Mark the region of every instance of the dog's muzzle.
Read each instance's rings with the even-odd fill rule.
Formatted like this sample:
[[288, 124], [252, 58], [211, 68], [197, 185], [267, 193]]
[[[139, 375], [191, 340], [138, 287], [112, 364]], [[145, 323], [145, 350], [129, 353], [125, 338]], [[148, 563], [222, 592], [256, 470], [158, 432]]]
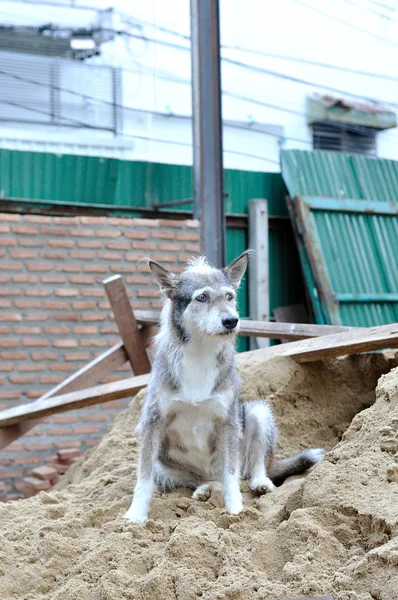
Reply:
[[222, 323], [225, 328], [229, 331], [231, 331], [235, 329], [239, 321], [240, 320], [236, 317], [231, 315], [227, 315], [222, 318]]

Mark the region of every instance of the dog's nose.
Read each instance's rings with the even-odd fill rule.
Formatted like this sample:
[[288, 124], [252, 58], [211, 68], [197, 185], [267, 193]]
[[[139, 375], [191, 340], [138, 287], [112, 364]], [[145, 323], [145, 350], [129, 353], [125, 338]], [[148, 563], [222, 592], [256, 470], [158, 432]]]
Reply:
[[222, 317], [222, 323], [225, 328], [229, 330], [233, 330], [237, 325], [239, 319], [236, 317], [229, 315]]

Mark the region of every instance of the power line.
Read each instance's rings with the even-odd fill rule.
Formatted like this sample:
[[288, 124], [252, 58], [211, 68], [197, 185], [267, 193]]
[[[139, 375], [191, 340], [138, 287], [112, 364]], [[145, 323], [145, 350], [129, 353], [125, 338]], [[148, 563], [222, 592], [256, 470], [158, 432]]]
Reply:
[[[122, 133], [121, 136], [125, 138], [139, 139], [153, 142], [192, 148], [192, 144], [185, 142], [174, 140], [167, 140], [139, 134], [134, 134]], [[47, 116], [52, 116], [50, 112], [38, 109], [19, 103], [0, 99], [0, 103], [3, 104], [46, 115]], [[274, 160], [269, 158], [239, 151], [232, 150], [228, 150], [224, 148], [224, 152], [230, 154], [252, 158], [265, 161], [279, 165], [279, 161]], [[107, 128], [99, 127], [71, 118], [65, 117], [61, 117], [61, 119], [65, 119], [76, 125], [86, 128], [94, 129], [113, 132], [113, 130]]]
[[385, 43], [398, 47], [398, 44], [389, 39], [379, 35], [366, 29], [363, 29], [354, 25], [348, 21], [340, 18], [311, 5], [307, 4], [301, 0], [292, 0], [300, 5], [321, 15], [336, 21], [357, 31], [369, 35], [374, 38]]

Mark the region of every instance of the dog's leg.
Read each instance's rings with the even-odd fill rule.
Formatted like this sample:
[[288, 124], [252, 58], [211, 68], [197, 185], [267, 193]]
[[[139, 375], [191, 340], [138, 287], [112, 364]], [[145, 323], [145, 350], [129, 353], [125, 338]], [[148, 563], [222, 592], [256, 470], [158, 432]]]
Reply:
[[152, 418], [143, 420], [140, 426], [141, 432], [141, 441], [137, 481], [134, 492], [133, 501], [125, 516], [126, 519], [132, 522], [139, 523], [144, 522], [148, 517], [149, 508], [154, 489], [154, 467], [156, 456], [157, 458], [160, 442], [160, 433], [157, 420]]
[[277, 432], [271, 409], [268, 404], [262, 401], [244, 403], [245, 417], [245, 430], [242, 448], [243, 462], [243, 476], [248, 479], [251, 490], [258, 494], [263, 494], [274, 490], [275, 486], [267, 474], [266, 466], [271, 460], [276, 442]]
[[157, 461], [155, 465], [155, 481], [157, 485], [165, 491], [172, 490], [178, 487], [184, 487], [192, 489], [196, 488], [198, 484], [198, 479], [194, 474], [184, 470], [175, 468]]
[[234, 514], [241, 512], [243, 508], [242, 497], [240, 489], [240, 444], [239, 433], [238, 400], [236, 400], [231, 407], [230, 414], [227, 422], [224, 428], [223, 443], [223, 490], [226, 508], [230, 512]]

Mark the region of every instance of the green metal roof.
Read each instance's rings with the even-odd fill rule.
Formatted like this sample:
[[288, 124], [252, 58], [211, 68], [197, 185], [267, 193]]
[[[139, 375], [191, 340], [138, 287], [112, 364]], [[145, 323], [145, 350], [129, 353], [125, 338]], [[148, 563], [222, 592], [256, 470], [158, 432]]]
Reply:
[[371, 326], [398, 321], [398, 163], [393, 161], [369, 159], [364, 157], [323, 152], [284, 151], [282, 155], [282, 172], [291, 199], [290, 206], [303, 270], [316, 319], [320, 323], [339, 324], [355, 326]]

